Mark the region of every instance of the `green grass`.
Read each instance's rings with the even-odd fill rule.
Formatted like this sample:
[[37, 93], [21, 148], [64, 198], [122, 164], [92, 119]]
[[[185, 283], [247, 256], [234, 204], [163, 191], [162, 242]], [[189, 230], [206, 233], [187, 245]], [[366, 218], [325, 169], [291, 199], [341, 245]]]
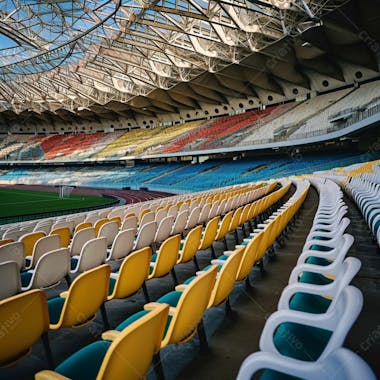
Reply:
[[72, 195], [68, 198], [59, 199], [57, 188], [57, 193], [53, 192], [46, 192], [0, 188], [0, 217], [8, 217], [48, 212], [68, 210], [97, 206], [111, 203], [113, 200], [108, 198], [96, 196], [80, 195]]

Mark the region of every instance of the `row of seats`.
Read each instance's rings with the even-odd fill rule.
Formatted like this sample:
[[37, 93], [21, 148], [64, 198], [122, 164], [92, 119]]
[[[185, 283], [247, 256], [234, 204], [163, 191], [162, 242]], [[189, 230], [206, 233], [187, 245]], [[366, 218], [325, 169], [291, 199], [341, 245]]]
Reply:
[[[30, 297], [27, 304], [35, 302], [30, 299], [38, 300], [39, 304], [37, 308], [39, 312], [33, 313], [36, 319], [32, 319], [33, 326], [36, 326], [38, 331], [30, 334], [27, 341], [35, 340], [37, 335], [46, 336], [47, 328], [54, 329], [66, 326], [79, 326], [92, 320], [97, 309], [101, 308], [105, 327], [107, 326], [107, 319], [103, 303], [110, 299], [128, 296], [131, 289], [133, 278], [138, 273], [144, 274], [140, 277], [144, 282], [147, 271], [139, 268], [151, 268], [150, 273], [160, 277], [164, 274], [157, 273], [156, 267], [160, 266], [160, 256], [165, 262], [172, 251], [180, 260], [185, 257], [184, 253], [187, 245], [194, 245], [194, 243], [188, 243], [193, 235], [191, 230], [183, 242], [183, 248], [182, 253], [178, 250], [180, 239], [179, 235], [170, 238], [162, 244], [155, 257], [147, 246], [138, 252], [134, 252], [125, 258], [119, 272], [110, 276], [110, 269], [107, 264], [88, 270], [77, 277], [71, 285], [68, 292], [49, 300], [47, 306], [40, 305], [44, 303], [44, 296], [38, 291], [31, 291], [24, 293], [25, 297]], [[14, 310], [20, 308], [21, 296], [17, 295], [0, 302], [1, 307], [8, 310]], [[1, 361], [11, 360], [16, 353], [22, 343], [13, 341], [11, 350], [2, 353]], [[196, 227], [197, 233], [196, 248], [206, 246], [202, 242], [207, 240], [208, 230], [207, 224], [203, 236], [199, 232], [203, 226]], [[208, 283], [213, 283], [212, 279], [216, 277], [216, 269], [212, 275], [208, 275]], [[45, 337], [45, 344], [48, 355], [51, 361], [51, 354]], [[238, 211], [239, 218], [231, 218], [231, 220], [238, 220], [239, 225], [243, 213]], [[278, 196], [278, 190], [267, 197], [273, 198]], [[148, 265], [141, 265], [145, 258], [149, 258]], [[46, 324], [46, 311], [49, 315], [50, 324]], [[183, 312], [178, 314], [183, 318], [188, 314]], [[257, 207], [250, 206], [251, 210], [257, 211]], [[202, 297], [206, 297], [207, 293], [201, 291]], [[264, 203], [260, 200], [251, 204]], [[195, 287], [196, 281], [189, 289]], [[244, 216], [248, 219], [248, 211]], [[125, 271], [129, 267], [128, 276]], [[199, 297], [192, 297], [193, 301]], [[209, 222], [214, 224], [213, 219]], [[41, 323], [38, 318], [45, 322]], [[182, 322], [177, 322], [180, 326]], [[222, 221], [221, 226], [225, 225]], [[133, 291], [137, 291], [138, 287]]]
[[351, 197], [359, 208], [363, 216], [366, 221], [371, 232], [377, 241], [380, 248], [380, 169], [378, 165], [373, 165], [374, 173], [365, 173], [359, 176], [351, 177], [349, 182], [345, 184], [344, 189]]
[[[70, 275], [81, 273], [112, 260], [122, 260], [133, 251], [146, 247], [159, 248], [162, 242], [162, 246], [166, 248], [165, 240], [173, 235], [178, 237], [197, 225], [201, 226], [209, 221], [213, 222], [206, 225], [205, 233], [206, 238], [196, 244], [196, 248], [201, 249], [214, 240], [215, 236], [209, 237], [210, 224], [217, 226], [219, 219], [218, 215], [222, 215], [239, 206], [241, 202], [251, 201], [272, 190], [276, 183], [266, 186], [259, 185], [246, 192], [244, 199], [237, 194], [226, 201], [218, 200], [213, 197], [187, 203], [168, 204], [157, 208], [155, 212], [141, 206], [113, 208], [108, 214], [113, 218], [96, 218], [92, 220], [88, 217], [82, 222], [76, 225], [72, 238], [70, 233], [74, 227], [73, 221], [62, 221], [55, 224], [56, 228], [47, 236], [44, 231], [31, 232], [20, 237], [18, 242], [4, 241], [0, 248], [0, 271], [4, 274], [0, 296], [2, 298], [33, 288], [45, 288], [57, 285], [64, 277], [70, 285]], [[231, 226], [227, 226], [227, 232], [235, 228], [232, 222]], [[132, 210], [139, 211], [138, 218]], [[224, 237], [219, 233], [220, 238]], [[164, 252], [168, 250], [163, 248]]]
[[355, 239], [344, 231], [350, 222], [345, 216], [347, 208], [342, 199], [343, 194], [338, 185], [333, 182], [313, 178], [312, 182], [319, 192], [319, 205], [309, 234], [296, 266], [291, 273], [288, 286], [283, 290], [278, 305], [278, 310], [269, 317], [262, 332], [260, 340], [260, 352], [249, 355], [242, 364], [237, 379], [242, 380], [251, 379], [253, 374], [260, 372], [260, 379], [318, 379], [322, 378], [331, 379], [376, 379], [368, 365], [354, 353], [342, 347], [347, 334], [361, 311], [363, 303], [363, 296], [359, 289], [349, 284], [361, 267], [360, 260], [346, 256]]

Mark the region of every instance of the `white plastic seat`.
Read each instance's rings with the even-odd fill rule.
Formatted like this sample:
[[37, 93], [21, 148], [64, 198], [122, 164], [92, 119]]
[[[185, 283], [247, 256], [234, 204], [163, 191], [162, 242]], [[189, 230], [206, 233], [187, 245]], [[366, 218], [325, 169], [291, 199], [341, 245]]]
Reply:
[[20, 275], [18, 264], [14, 261], [7, 261], [0, 264], [0, 300], [10, 297], [20, 292], [21, 288], [21, 284]]
[[5, 244], [4, 246], [0, 246], [0, 263], [8, 261], [14, 261], [16, 262], [19, 269], [20, 270], [24, 268], [25, 262], [24, 250], [24, 246], [22, 242], [13, 242]]
[[58, 248], [60, 249], [53, 250], [43, 254], [38, 260], [35, 267], [31, 272], [32, 276], [28, 285], [22, 287], [22, 291], [39, 288], [49, 288], [58, 285], [63, 278], [68, 275], [70, 268], [70, 254], [68, 248]]
[[260, 370], [268, 369], [292, 376], [302, 379], [313, 380], [319, 380], [323, 378], [325, 380], [356, 380], [360, 379], [371, 380], [376, 380], [376, 376], [366, 362], [355, 353], [345, 348], [341, 347], [333, 351], [322, 360], [314, 362], [306, 362], [291, 358], [287, 358], [266, 352], [259, 352], [249, 355], [243, 362], [240, 368], [236, 380], [251, 380], [254, 374]]
[[106, 223], [101, 226], [98, 235], [98, 237], [105, 237], [107, 241], [107, 246], [111, 246], [116, 236], [119, 231], [119, 226], [117, 222], [115, 221], [111, 221]]
[[111, 248], [107, 250], [107, 257], [106, 261], [113, 260], [120, 260], [127, 256], [133, 249], [135, 233], [135, 229], [131, 228], [132, 229], [123, 230], [119, 231], [114, 240]]
[[83, 272], [101, 265], [105, 263], [106, 259], [106, 252], [107, 248], [106, 243], [106, 238], [102, 237], [89, 240], [84, 244], [79, 256], [73, 256], [72, 261], [74, 264], [72, 270], [69, 272], [74, 273]]

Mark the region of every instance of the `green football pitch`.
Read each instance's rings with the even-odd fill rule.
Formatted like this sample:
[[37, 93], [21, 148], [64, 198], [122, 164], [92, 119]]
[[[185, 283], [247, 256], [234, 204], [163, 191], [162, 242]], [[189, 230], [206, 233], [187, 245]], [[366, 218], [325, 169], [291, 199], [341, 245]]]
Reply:
[[27, 215], [48, 212], [52, 212], [84, 208], [108, 204], [114, 202], [111, 198], [83, 195], [71, 195], [67, 198], [59, 198], [58, 191], [57, 188], [57, 193], [51, 192], [46, 192], [23, 190], [19, 190], [4, 188], [0, 188], [0, 217], [10, 217], [22, 215]]

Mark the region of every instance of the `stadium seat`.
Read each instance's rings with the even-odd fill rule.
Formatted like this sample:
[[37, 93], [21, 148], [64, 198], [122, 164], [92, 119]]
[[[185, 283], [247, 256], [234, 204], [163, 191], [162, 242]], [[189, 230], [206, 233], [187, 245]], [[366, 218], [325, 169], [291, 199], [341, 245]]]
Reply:
[[40, 258], [46, 253], [60, 248], [61, 244], [60, 236], [56, 235], [48, 235], [50, 236], [45, 236], [37, 240], [33, 248], [32, 255], [25, 257], [26, 264], [24, 269], [28, 270], [34, 268]]
[[94, 228], [90, 226], [90, 227], [81, 228], [75, 232], [74, 233], [71, 243], [69, 246], [70, 251], [70, 255], [73, 256], [79, 255], [85, 243], [90, 240], [96, 238], [96, 234]]
[[70, 255], [67, 248], [59, 248], [42, 254], [38, 259], [35, 265], [34, 269], [21, 273], [22, 291], [39, 288], [42, 289], [50, 288], [59, 284], [63, 278], [66, 278], [68, 285], [71, 281], [67, 278], [70, 270]]
[[215, 239], [215, 241], [218, 241], [223, 239], [225, 245], [225, 249], [228, 249], [227, 244], [226, 235], [229, 233], [229, 229], [234, 211], [229, 211], [228, 213], [223, 216], [223, 218], [220, 223], [218, 229]]
[[[45, 370], [37, 373], [35, 376], [35, 380], [57, 379], [76, 379], [78, 378], [91, 380], [112, 379], [120, 379], [137, 380], [145, 378], [147, 372], [154, 356], [159, 352], [166, 319], [167, 319], [169, 307], [168, 305], [161, 305], [155, 309], [132, 323], [119, 334], [115, 334], [111, 331], [102, 334], [103, 341], [97, 341], [83, 348], [72, 355], [55, 368], [54, 372]], [[83, 363], [89, 363], [85, 367]]]
[[202, 234], [203, 226], [199, 225], [190, 230], [187, 235], [186, 238], [181, 241], [180, 250], [179, 252], [177, 264], [186, 263], [193, 260], [197, 270], [200, 270], [196, 257], [197, 252], [200, 244]]
[[108, 329], [108, 322], [104, 310], [104, 303], [107, 299], [109, 291], [110, 265], [104, 264], [80, 274], [73, 282], [67, 292], [61, 293], [59, 297], [55, 297], [48, 300], [48, 304], [50, 320], [50, 329], [55, 330], [64, 327], [80, 327], [89, 323], [94, 319], [99, 308], [103, 309], [102, 315], [103, 319], [104, 327]]
[[66, 248], [69, 246], [71, 239], [71, 231], [70, 227], [61, 227], [57, 228], [52, 228], [49, 235], [58, 235], [60, 238], [60, 244], [62, 248]]
[[333, 351], [322, 360], [307, 363], [296, 359], [286, 358], [267, 352], [259, 352], [252, 354], [245, 359], [240, 368], [236, 380], [250, 380], [254, 374], [262, 370], [270, 370], [259, 378], [265, 380], [275, 379], [279, 380], [283, 379], [286, 380], [297, 379], [320, 380], [322, 375], [324, 380], [335, 380], [339, 379], [350, 380], [364, 379], [369, 380], [376, 380], [376, 376], [366, 362], [353, 352], [343, 347]]
[[95, 232], [96, 232], [96, 236], [99, 237], [99, 232], [101, 227], [106, 223], [108, 223], [109, 219], [107, 218], [100, 218], [102, 219], [98, 219], [94, 224]]
[[114, 299], [124, 299], [137, 292], [143, 285], [149, 274], [150, 263], [152, 252], [150, 247], [146, 247], [132, 253], [126, 257], [124, 259], [118, 271], [111, 273], [110, 280], [110, 286], [109, 295], [107, 299], [108, 301]]
[[189, 214], [188, 210], [183, 210], [185, 211], [178, 212], [171, 230], [171, 235], [180, 234], [182, 234], [185, 229], [187, 221]]
[[19, 268], [18, 264], [14, 261], [5, 261], [0, 263], [0, 300], [13, 296], [21, 291], [21, 280], [20, 275]]
[[151, 246], [154, 241], [155, 236], [157, 227], [156, 222], [152, 221], [145, 224], [138, 230], [138, 234], [134, 242], [133, 249], [133, 250], [137, 250], [144, 247]]
[[[181, 235], [175, 235], [165, 240], [161, 245], [158, 251], [152, 255], [151, 259], [148, 279], [164, 277], [171, 272], [175, 285], [179, 284], [178, 283], [174, 269], [174, 267], [177, 262], [181, 239]], [[146, 286], [144, 286], [144, 293], [146, 297], [147, 302], [150, 302], [149, 297]]]
[[[267, 320], [261, 335], [260, 344], [260, 351], [269, 352], [286, 357], [290, 357], [307, 362], [321, 360], [325, 358], [334, 350], [342, 346], [348, 332], [354, 323], [362, 308], [363, 302], [363, 296], [359, 289], [352, 286], [346, 286], [326, 313], [318, 314], [312, 314], [295, 310], [281, 310], [272, 314]], [[286, 337], [293, 336], [291, 341]], [[298, 344], [292, 344], [295, 340]]]
[[92, 227], [92, 223], [90, 222], [83, 222], [81, 223], [80, 223], [76, 225], [74, 230], [74, 234], [83, 229]]
[[120, 230], [132, 229], [132, 228], [136, 231], [137, 231], [138, 219], [135, 215], [131, 215], [129, 216], [124, 218]]
[[158, 225], [154, 240], [155, 245], [158, 246], [171, 235], [171, 231], [173, 226], [174, 221], [174, 217], [172, 216], [165, 216]]
[[22, 242], [12, 242], [7, 244], [0, 246], [0, 263], [8, 261], [14, 261], [17, 263], [19, 270], [23, 270], [25, 263], [24, 246]]
[[86, 271], [93, 268], [105, 263], [107, 253], [106, 238], [102, 237], [89, 240], [84, 244], [80, 253], [78, 256], [72, 256], [71, 261], [71, 272], [72, 274]]
[[111, 246], [116, 236], [119, 231], [119, 226], [117, 222], [118, 221], [111, 221], [104, 223], [100, 228], [97, 237], [105, 237], [107, 241], [107, 247]]
[[135, 235], [135, 229], [131, 228], [133, 229], [120, 230], [116, 236], [111, 247], [107, 249], [107, 256], [106, 261], [113, 260], [120, 260], [127, 256], [131, 252], [133, 248]]
[[[161, 307], [162, 303], [170, 306], [169, 316], [166, 322], [166, 326], [163, 338], [161, 344], [161, 349], [171, 344], [185, 343], [191, 339], [197, 331], [202, 347], [207, 346], [207, 341], [203, 326], [202, 318], [210, 299], [211, 292], [214, 286], [217, 270], [217, 266], [213, 266], [203, 273], [188, 285], [178, 285], [175, 291], [166, 294], [155, 302], [149, 303], [144, 306], [144, 310], [133, 315], [117, 326], [115, 330], [121, 332], [136, 320], [156, 309]], [[158, 366], [159, 361], [155, 362]]]
[[202, 235], [198, 250], [206, 250], [211, 247], [212, 258], [216, 258], [215, 251], [213, 245], [214, 242], [217, 234], [220, 217], [218, 216], [212, 219], [207, 223]]
[[24, 246], [24, 253], [25, 257], [30, 256], [32, 255], [33, 249], [36, 242], [41, 238], [46, 236], [45, 232], [39, 231], [35, 232], [32, 232], [24, 235], [19, 238], [19, 240]]
[[52, 357], [47, 335], [49, 327], [49, 317], [47, 305], [46, 296], [44, 292], [36, 289], [10, 297], [4, 300], [0, 301], [0, 326], [9, 326], [6, 334], [1, 334], [0, 341], [0, 367], [12, 365], [27, 355], [34, 344], [41, 337], [47, 357], [49, 365], [52, 365]]

